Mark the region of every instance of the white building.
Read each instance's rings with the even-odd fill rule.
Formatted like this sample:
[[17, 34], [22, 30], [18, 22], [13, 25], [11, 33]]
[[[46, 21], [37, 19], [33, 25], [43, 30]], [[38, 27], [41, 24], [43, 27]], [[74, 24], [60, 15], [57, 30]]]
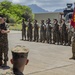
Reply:
[[52, 12], [48, 13], [36, 13], [34, 19], [36, 19], [38, 22], [39, 24], [41, 20], [45, 20], [46, 21], [49, 17], [51, 20], [52, 23], [53, 21], [53, 19], [57, 19], [59, 21], [61, 17], [60, 13], [58, 12]]

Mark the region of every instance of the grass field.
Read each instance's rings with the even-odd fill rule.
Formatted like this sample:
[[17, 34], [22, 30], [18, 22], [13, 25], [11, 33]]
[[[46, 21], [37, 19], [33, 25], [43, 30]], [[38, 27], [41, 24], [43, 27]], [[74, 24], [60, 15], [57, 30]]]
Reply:
[[[22, 29], [22, 25], [20, 24], [9, 24], [9, 28], [10, 30], [14, 30], [21, 31]], [[27, 31], [27, 26], [26, 29]], [[34, 28], [33, 29], [34, 31]], [[40, 29], [40, 28], [39, 27], [39, 29]]]
[[19, 30], [19, 32], [22, 28], [22, 25], [20, 24], [15, 24], [13, 25], [9, 25], [9, 29], [12, 30]]

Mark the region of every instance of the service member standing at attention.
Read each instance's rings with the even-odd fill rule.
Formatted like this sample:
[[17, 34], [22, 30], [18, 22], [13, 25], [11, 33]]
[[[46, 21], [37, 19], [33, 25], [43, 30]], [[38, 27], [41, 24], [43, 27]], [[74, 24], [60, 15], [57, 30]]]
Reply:
[[27, 39], [28, 41], [32, 41], [32, 31], [33, 27], [32, 26], [31, 19], [28, 20], [28, 24], [27, 35]]
[[5, 73], [0, 74], [1, 75], [26, 75], [24, 74], [23, 73], [25, 66], [26, 65], [28, 64], [29, 60], [27, 59], [29, 51], [25, 46], [18, 45], [14, 47], [11, 52], [12, 52], [12, 56], [11, 63], [13, 64], [13, 68], [11, 68], [5, 71]]
[[63, 20], [62, 18], [62, 38], [65, 46], [67, 44], [68, 38], [67, 29], [66, 31], [67, 28], [65, 22], [64, 18]]
[[39, 27], [36, 19], [34, 22], [34, 41], [37, 41], [38, 43], [39, 37]]
[[40, 42], [43, 42], [44, 44], [45, 40], [46, 34], [45, 36], [46, 25], [44, 24], [44, 20], [41, 20], [41, 24], [40, 31]]
[[24, 21], [24, 18], [22, 21], [22, 40], [26, 40], [26, 25]]
[[57, 19], [54, 19], [54, 23], [53, 32], [53, 43], [54, 45], [57, 41], [57, 45], [59, 45], [59, 35], [60, 31], [59, 33], [59, 27]]
[[3, 63], [2, 62], [2, 55], [1, 44], [1, 35], [2, 37], [1, 31], [1, 27], [2, 17], [0, 17], [0, 65], [1, 67]]
[[75, 61], [75, 28], [74, 30], [73, 37], [72, 48], [72, 54], [73, 54], [72, 58], [69, 59], [74, 59]]
[[[6, 26], [6, 23], [3, 17], [0, 17], [1, 18], [1, 24], [0, 24], [0, 66], [7, 66], [7, 61], [8, 61], [8, 36], [7, 36], [7, 33], [9, 33], [11, 31], [7, 30], [7, 26]], [[4, 62], [2, 63], [2, 59]], [[3, 56], [4, 56], [4, 57]], [[4, 58], [4, 59], [3, 59]]]
[[71, 19], [69, 19], [68, 28], [68, 46], [72, 45], [71, 44], [71, 40], [73, 35], [74, 29], [72, 25], [71, 24]]
[[51, 37], [52, 39], [51, 33], [51, 29], [52, 29], [50, 21], [52, 21], [48, 18], [46, 26], [46, 35], [47, 43], [50, 43], [51, 44], [52, 42]]

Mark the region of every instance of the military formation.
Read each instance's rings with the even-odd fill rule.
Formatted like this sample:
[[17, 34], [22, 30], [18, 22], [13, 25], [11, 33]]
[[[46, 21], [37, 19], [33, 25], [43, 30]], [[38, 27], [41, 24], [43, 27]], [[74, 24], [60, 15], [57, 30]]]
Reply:
[[[69, 22], [68, 25], [66, 24], [64, 19], [62, 19], [60, 23], [59, 23], [57, 19], [53, 19], [53, 24], [50, 19], [49, 17], [45, 22], [45, 20], [41, 20], [39, 25], [37, 19], [36, 21], [35, 19], [33, 24], [29, 18], [28, 23], [28, 24], [22, 24], [22, 36], [25, 36], [25, 38], [22, 37], [22, 40], [24, 40], [38, 42], [46, 43], [51, 44], [55, 44], [60, 45], [69, 46], [73, 43], [71, 43], [71, 39], [73, 35], [74, 29], [70, 24]], [[25, 27], [23, 26], [25, 25]], [[23, 31], [24, 30], [26, 31]], [[24, 33], [26, 34], [23, 34]]]
[[[70, 24], [67, 26], [64, 19], [62, 19], [60, 23], [59, 23], [57, 19], [53, 19], [53, 24], [49, 18], [46, 21], [46, 22], [43, 20], [42, 19], [39, 26], [37, 19], [36, 21], [35, 19], [33, 25], [31, 21], [29, 18], [28, 23], [27, 25], [24, 20], [23, 18], [22, 25], [22, 40], [27, 41], [25, 40], [30, 41], [39, 42], [44, 43], [53, 44], [69, 46], [72, 44], [72, 50], [73, 55], [72, 58], [69, 59], [74, 59], [75, 61], [75, 30]], [[0, 73], [0, 75], [24, 75], [23, 72], [25, 65], [28, 65], [26, 64], [30, 61], [27, 59], [29, 51], [25, 46], [18, 45], [14, 47], [11, 52], [12, 52], [12, 57], [11, 62], [13, 65], [13, 67], [4, 71], [3, 73]], [[2, 17], [0, 17], [0, 67], [2, 67], [2, 68], [7, 66], [8, 56], [8, 34], [6, 34], [10, 32], [7, 27], [7, 25], [4, 18]], [[71, 37], [72, 39], [72, 43], [71, 42]]]

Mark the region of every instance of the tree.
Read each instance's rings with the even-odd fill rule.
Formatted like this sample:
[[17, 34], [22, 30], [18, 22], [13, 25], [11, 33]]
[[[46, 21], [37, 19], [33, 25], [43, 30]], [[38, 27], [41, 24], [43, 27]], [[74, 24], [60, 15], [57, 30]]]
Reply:
[[32, 20], [33, 15], [32, 14], [32, 10], [27, 6], [23, 6], [19, 4], [14, 4], [11, 2], [7, 0], [2, 1], [4, 2], [0, 2], [0, 12], [1, 14], [5, 14], [5, 16], [9, 19], [14, 21], [12, 22], [19, 22], [23, 19], [21, 18], [25, 18], [27, 22], [28, 17], [29, 18], [31, 18]]

